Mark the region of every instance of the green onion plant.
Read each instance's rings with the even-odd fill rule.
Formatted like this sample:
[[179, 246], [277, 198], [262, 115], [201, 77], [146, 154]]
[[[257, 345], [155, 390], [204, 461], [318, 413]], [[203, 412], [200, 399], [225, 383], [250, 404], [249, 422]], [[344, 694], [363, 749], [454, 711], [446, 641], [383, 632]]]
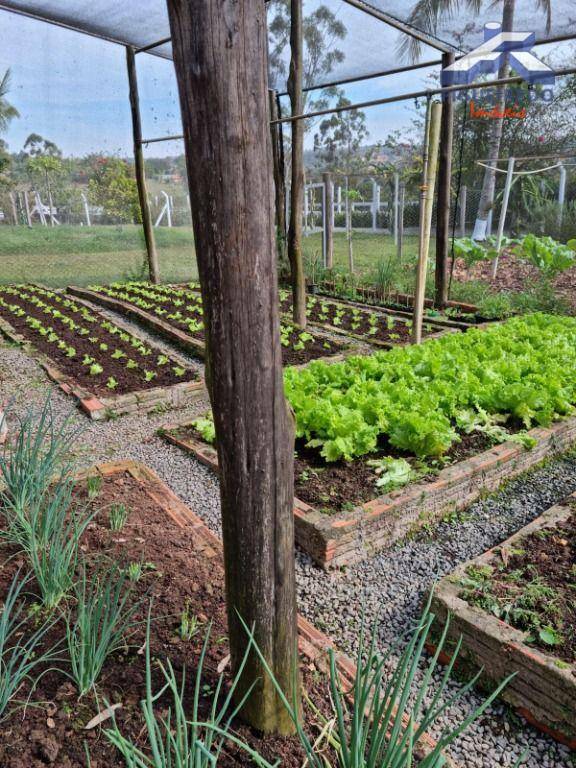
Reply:
[[[382, 656], [376, 649], [376, 627], [369, 642], [365, 642], [365, 629], [363, 623], [360, 633], [356, 672], [352, 691], [345, 691], [342, 687], [334, 650], [330, 650], [330, 686], [333, 718], [325, 720], [328, 741], [338, 762], [326, 762], [326, 744], [319, 748], [318, 740], [313, 742], [304, 730], [296, 703], [288, 701], [259, 648], [254, 644], [255, 649], [272, 680], [294, 723], [309, 766], [316, 768], [409, 768], [414, 765], [418, 743], [438, 722], [444, 713], [457, 703], [473, 687], [481, 672], [455, 693], [450, 693], [448, 687], [452, 671], [461, 647], [461, 639], [451, 651], [451, 659], [442, 675], [440, 683], [433, 688], [432, 684], [439, 660], [447, 642], [449, 622], [445, 624], [432, 657], [427, 661], [424, 653], [435, 619], [428, 604], [418, 624], [410, 634], [397, 662], [393, 656], [400, 648], [401, 641]], [[433, 749], [417, 761], [418, 768], [440, 768], [447, 764], [443, 752], [453, 742], [477, 719], [496, 698], [511, 678], [506, 678], [481, 705], [454, 727], [444, 727]]]
[[140, 601], [133, 599], [133, 586], [125, 573], [115, 567], [105, 575], [100, 574], [89, 580], [85, 566], [80, 577], [74, 587], [76, 600], [75, 619], [68, 615], [66, 621], [66, 637], [71, 666], [71, 675], [79, 691], [81, 697], [94, 689], [108, 657], [125, 646], [127, 634], [136, 627], [134, 616], [140, 606]]
[[11, 583], [0, 613], [0, 720], [8, 714], [9, 707], [25, 683], [31, 683], [33, 689], [39, 678], [33, 676], [39, 666], [47, 663], [54, 658], [56, 649], [42, 651], [39, 647], [54, 622], [46, 623], [31, 634], [27, 634], [28, 612], [21, 598], [24, 588], [28, 582], [28, 578], [21, 578], [19, 570]]
[[[225, 695], [223, 691], [224, 678], [221, 674], [211, 698], [208, 714], [204, 719], [201, 715], [201, 695], [206, 690], [203, 678], [204, 663], [210, 643], [210, 628], [207, 629], [196, 672], [191, 706], [186, 706], [184, 702], [188, 688], [184, 674], [180, 684], [170, 661], [153, 663], [150, 647], [150, 613], [147, 626], [146, 649], [146, 695], [141, 704], [144, 721], [144, 729], [138, 745], [122, 734], [115, 720], [113, 727], [105, 731], [105, 736], [120, 752], [127, 768], [216, 768], [224, 745], [228, 742], [243, 750], [251, 759], [254, 765], [263, 768], [275, 768], [279, 763], [271, 764], [231, 731], [231, 722], [241, 708], [250, 692], [235, 706], [232, 702], [234, 692], [248, 657], [249, 649], [243, 659], [239, 670]], [[152, 682], [154, 665], [160, 670], [164, 683], [158, 691], [154, 692]], [[170, 701], [167, 712], [162, 716], [158, 709], [157, 702], [162, 697], [169, 697]]]

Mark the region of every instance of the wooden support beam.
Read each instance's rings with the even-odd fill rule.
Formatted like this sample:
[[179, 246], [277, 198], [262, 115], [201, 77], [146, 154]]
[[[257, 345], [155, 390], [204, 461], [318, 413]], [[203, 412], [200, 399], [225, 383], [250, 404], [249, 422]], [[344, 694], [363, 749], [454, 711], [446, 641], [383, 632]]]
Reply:
[[424, 160], [423, 183], [421, 189], [420, 203], [421, 207], [420, 218], [419, 257], [418, 261], [413, 320], [412, 339], [413, 343], [419, 344], [422, 340], [422, 329], [425, 301], [426, 282], [435, 186], [437, 172], [442, 103], [436, 101], [429, 103], [427, 114], [426, 131], [424, 149]]
[[[275, 215], [279, 263], [282, 269], [286, 259], [286, 193], [282, 145], [282, 125], [271, 123], [270, 128], [271, 132], [273, 167], [275, 190]], [[271, 121], [276, 120], [280, 117], [276, 92], [272, 88], [269, 92], [269, 108]]]
[[142, 134], [138, 87], [135, 57], [135, 49], [126, 46], [127, 62], [127, 68], [130, 98], [133, 132], [135, 170], [147, 255], [149, 270], [149, 277], [152, 283], [160, 283], [158, 258], [152, 220], [148, 199], [145, 174], [145, 168], [142, 143]]
[[[261, 0], [168, 0], [175, 66], [179, 90], [196, 248], [207, 338], [207, 382], [216, 429], [219, 468], [229, 639], [233, 670], [238, 670], [249, 640], [239, 617], [254, 630], [254, 639], [289, 701], [298, 700], [293, 493], [294, 422], [284, 396], [277, 276], [272, 155], [268, 110], [265, 7]], [[271, 680], [257, 654], [251, 652], [235, 694], [238, 702], [254, 684], [241, 714], [261, 732], [293, 732], [293, 724]]]
[[328, 172], [323, 173], [324, 195], [324, 214], [323, 218], [324, 230], [323, 234], [324, 238], [324, 243], [325, 263], [323, 266], [327, 269], [333, 269], [334, 241], [334, 187], [332, 174]]
[[[304, 165], [304, 122], [295, 120], [292, 124], [292, 159], [291, 166], [292, 172], [290, 196], [290, 218], [288, 236], [288, 256], [290, 261], [293, 304], [293, 321], [301, 327], [305, 327], [307, 322], [306, 307], [306, 286], [302, 248], [302, 218], [305, 190]], [[291, 22], [290, 37], [291, 57], [288, 87], [290, 95], [292, 115], [301, 114], [304, 106], [303, 92], [303, 17], [302, 0], [290, 0]]]
[[[454, 96], [450, 92], [442, 95], [442, 116], [440, 132], [440, 150], [438, 172], [438, 187], [436, 219], [435, 305], [440, 308], [444, 307], [448, 299], [448, 259], [450, 248], [451, 183], [454, 122]], [[455, 62], [455, 53], [444, 53], [442, 59], [444, 69]]]

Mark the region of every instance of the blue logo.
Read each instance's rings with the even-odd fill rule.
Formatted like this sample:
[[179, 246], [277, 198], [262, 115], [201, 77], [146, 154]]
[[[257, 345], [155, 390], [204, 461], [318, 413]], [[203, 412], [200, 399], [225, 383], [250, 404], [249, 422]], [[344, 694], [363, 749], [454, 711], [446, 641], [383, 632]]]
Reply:
[[441, 71], [441, 82], [442, 86], [465, 85], [473, 83], [478, 75], [497, 72], [504, 56], [508, 54], [511, 68], [529, 83], [555, 84], [555, 72], [530, 51], [535, 44], [535, 32], [502, 32], [500, 23], [487, 23], [484, 28], [484, 41], [480, 46]]

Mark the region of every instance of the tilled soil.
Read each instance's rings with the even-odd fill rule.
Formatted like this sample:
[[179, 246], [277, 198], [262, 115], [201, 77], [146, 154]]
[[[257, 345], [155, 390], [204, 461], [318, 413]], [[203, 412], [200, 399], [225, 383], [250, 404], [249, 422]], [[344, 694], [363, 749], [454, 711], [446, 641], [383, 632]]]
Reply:
[[[417, 466], [414, 457], [391, 446], [383, 441], [379, 450], [369, 455], [349, 461], [326, 462], [317, 450], [306, 447], [304, 441], [297, 441], [296, 445], [294, 467], [294, 491], [297, 498], [306, 503], [327, 514], [333, 514], [365, 503], [377, 498], [387, 492], [376, 485], [377, 476], [373, 467], [368, 465], [369, 461], [387, 456], [410, 459]], [[465, 459], [489, 449], [494, 443], [486, 435], [477, 432], [468, 435], [462, 434], [460, 442], [455, 443], [445, 455], [442, 461], [429, 460], [419, 481], [435, 480], [438, 472], [442, 467]], [[191, 426], [184, 425], [173, 429], [174, 435], [184, 442], [188, 438], [204, 442], [200, 433]]]
[[[400, 319], [391, 315], [378, 314], [356, 308], [350, 305], [340, 304], [314, 296], [308, 297], [307, 314], [309, 322], [331, 327], [358, 337], [368, 343], [376, 341], [388, 344], [403, 344], [410, 343], [412, 328], [411, 321]], [[288, 296], [281, 299], [281, 311], [287, 313], [291, 312], [293, 300]], [[423, 337], [428, 336], [433, 333], [438, 332], [438, 328], [425, 323], [423, 329]]]
[[[139, 704], [145, 693], [145, 627], [148, 610], [152, 604], [151, 647], [152, 658], [171, 660], [178, 678], [186, 671], [191, 704], [195, 673], [206, 634], [210, 628], [210, 639], [205, 660], [200, 713], [207, 714], [219, 675], [218, 665], [225, 665], [228, 654], [223, 569], [219, 558], [207, 559], [202, 553], [202, 543], [192, 529], [177, 527], [140, 484], [124, 472], [105, 479], [98, 498], [88, 503], [85, 487], [77, 495], [78, 502], [101, 510], [82, 540], [82, 548], [90, 580], [114, 567], [126, 567], [131, 563], [143, 563], [144, 576], [132, 585], [130, 604], [140, 604], [134, 619], [138, 624], [127, 640], [126, 648], [108, 659], [96, 690], [101, 709], [105, 702], [123, 704], [116, 712], [116, 719], [123, 734], [143, 747], [143, 720]], [[86, 747], [90, 753], [90, 768], [122, 768], [124, 762], [102, 733], [111, 721], [88, 732], [83, 728], [99, 710], [95, 696], [90, 694], [79, 700], [73, 681], [65, 676], [68, 670], [64, 620], [60, 619], [44, 639], [43, 648], [49, 648], [61, 643], [58, 661], [51, 665], [60, 669], [44, 674], [35, 690], [28, 686], [19, 692], [20, 699], [30, 696], [30, 705], [23, 711], [14, 710], [3, 723], [0, 739], [0, 765], [4, 768], [39, 768], [48, 764], [64, 768], [87, 768]], [[296, 768], [302, 765], [304, 755], [296, 739], [261, 737], [240, 722], [234, 722], [234, 732], [269, 760], [281, 759], [282, 766]], [[313, 701], [326, 714], [329, 708], [327, 682], [317, 669], [307, 665], [304, 674], [305, 685]], [[0, 595], [5, 595], [17, 569], [26, 566], [18, 552], [4, 550], [0, 572]], [[112, 503], [123, 503], [131, 511], [127, 523], [120, 532], [109, 531], [108, 512]], [[239, 749], [228, 744], [218, 762], [219, 767], [252, 765], [251, 759]], [[181, 638], [180, 626], [183, 610], [198, 621], [198, 631], [190, 640]], [[32, 580], [26, 588], [32, 606], [38, 589]], [[155, 690], [162, 688], [163, 680], [157, 667], [154, 673]], [[157, 709], [165, 715], [170, 698], [162, 697]], [[74, 606], [71, 598], [65, 607], [73, 613]], [[229, 677], [229, 663], [224, 674]]]
[[[148, 306], [140, 308], [166, 322], [204, 344], [205, 336], [199, 294], [179, 288], [183, 297], [172, 296], [163, 291], [157, 291], [149, 287], [145, 289], [147, 295], [143, 295], [127, 285], [117, 289], [107, 289], [103, 294], [137, 305], [134, 301], [145, 301]], [[338, 343], [327, 337], [317, 335], [307, 330], [305, 340], [301, 340], [301, 331], [297, 328], [284, 324], [284, 329], [289, 329], [288, 333], [283, 334], [282, 357], [284, 365], [302, 365], [319, 358], [336, 355], [344, 351], [348, 345]], [[195, 327], [197, 323], [202, 323], [201, 327]]]
[[[27, 313], [19, 317], [0, 305], [0, 315], [20, 334], [32, 343], [34, 347], [54, 361], [59, 370], [93, 393], [105, 397], [197, 380], [199, 372], [192, 368], [186, 369], [181, 377], [174, 373], [175, 361], [167, 360], [162, 366], [157, 363], [162, 353], [160, 349], [145, 345], [150, 354], [145, 355], [128, 341], [102, 327], [101, 323], [107, 319], [92, 309], [89, 313], [96, 318], [96, 322], [90, 323], [78, 312], [55, 301], [56, 294], [38, 296], [47, 304], [73, 320], [81, 327], [89, 330], [89, 334], [81, 335], [52, 314], [48, 314], [26, 299], [16, 295], [6, 295], [7, 303], [18, 306]], [[70, 357], [45, 335], [40, 334], [26, 323], [27, 316], [38, 320], [47, 328], [52, 328], [61, 340], [74, 349], [74, 356]], [[102, 366], [103, 372], [92, 375], [89, 366], [81, 364], [86, 355]], [[105, 386], [111, 376], [118, 384], [112, 389]], [[150, 381], [146, 381], [145, 373], [148, 369], [156, 375]], [[118, 360], [111, 356], [117, 349], [125, 355]], [[127, 363], [130, 359], [136, 363], [136, 367], [128, 368]], [[99, 348], [99, 344], [106, 344], [108, 348], [105, 352]]]

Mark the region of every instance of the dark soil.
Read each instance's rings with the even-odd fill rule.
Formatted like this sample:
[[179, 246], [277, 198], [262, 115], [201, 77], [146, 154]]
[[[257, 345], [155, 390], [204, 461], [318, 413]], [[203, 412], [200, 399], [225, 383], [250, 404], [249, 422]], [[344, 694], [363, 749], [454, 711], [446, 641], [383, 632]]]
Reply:
[[[295, 478], [295, 496], [302, 501], [327, 514], [336, 514], [342, 510], [349, 509], [377, 498], [385, 492], [375, 486], [376, 476], [373, 468], [366, 465], [369, 460], [390, 456], [397, 458], [405, 458], [415, 464], [415, 458], [391, 446], [383, 439], [380, 448], [372, 454], [350, 461], [326, 462], [317, 450], [305, 447], [304, 441], [297, 441], [294, 466]], [[476, 432], [468, 435], [461, 435], [461, 441], [453, 444], [441, 461], [428, 460], [426, 467], [429, 472], [421, 477], [420, 481], [435, 480], [438, 472], [444, 466], [455, 463], [488, 450], [494, 443], [484, 434]], [[191, 438], [204, 443], [202, 436], [193, 427], [181, 426], [171, 432], [183, 442]]]
[[[149, 354], [143, 354], [141, 350], [135, 349], [129, 341], [123, 341], [118, 334], [113, 334], [100, 325], [108, 319], [93, 309], [89, 311], [94, 320], [90, 322], [85, 319], [77, 308], [64, 306], [60, 295], [50, 292], [46, 295], [35, 294], [46, 304], [58, 310], [68, 318], [72, 318], [81, 328], [88, 328], [89, 334], [81, 335], [52, 314], [48, 314], [25, 298], [14, 295], [3, 294], [7, 304], [20, 306], [27, 313], [19, 317], [0, 305], [0, 315], [17, 331], [54, 362], [58, 369], [94, 394], [106, 397], [197, 380], [199, 375], [195, 369], [187, 369], [182, 376], [177, 376], [173, 370], [178, 364], [171, 360], [161, 366], [157, 364], [158, 358], [163, 354], [160, 349], [144, 344]], [[44, 327], [53, 329], [60, 339], [75, 350], [75, 357], [68, 357], [65, 350], [58, 349], [57, 342], [49, 342], [47, 337], [27, 325], [26, 316], [40, 320]], [[85, 354], [91, 357], [104, 368], [102, 373], [91, 375], [88, 367], [82, 364]], [[106, 383], [111, 376], [119, 383], [114, 389], [107, 388]], [[36, 293], [34, 287], [24, 287], [21, 292], [31, 295]], [[150, 381], [145, 380], [145, 371], [155, 372], [156, 376]], [[126, 356], [116, 360], [111, 355], [118, 349]], [[137, 368], [126, 368], [128, 359], [137, 363]], [[103, 343], [108, 345], [108, 350], [102, 351], [98, 346]]]
[[[535, 599], [523, 607], [535, 612], [543, 626], [553, 625], [561, 641], [552, 647], [541, 640], [537, 631], [530, 632], [535, 646], [569, 663], [576, 663], [576, 504], [571, 503], [575, 511], [568, 520], [553, 527], [548, 527], [530, 534], [519, 541], [504, 562], [492, 571], [490, 592], [502, 605], [513, 600], [518, 607], [527, 587], [531, 587]], [[506, 616], [506, 621], [521, 630], [532, 630], [526, 623], [526, 615], [517, 609]], [[551, 590], [554, 596], [544, 591], [538, 599], [539, 586], [534, 590], [535, 583]]]
[[[133, 561], [145, 564], [143, 577], [133, 585], [133, 599], [142, 601], [135, 619], [140, 622], [124, 651], [109, 658], [98, 686], [100, 701], [123, 704], [116, 714], [121, 731], [143, 747], [143, 721], [138, 701], [145, 695], [145, 656], [137, 650], [142, 648], [145, 636], [144, 624], [151, 599], [153, 614], [151, 648], [153, 658], [170, 658], [179, 678], [185, 668], [191, 695], [195, 672], [207, 628], [211, 622], [210, 642], [204, 668], [201, 709], [207, 711], [210, 690], [214, 690], [218, 677], [217, 667], [228, 655], [223, 569], [219, 558], [206, 559], [201, 550], [203, 545], [191, 527], [182, 529], [172, 522], [143, 486], [127, 474], [120, 473], [105, 480], [97, 499], [91, 502], [101, 511], [85, 536], [82, 548], [90, 575], [119, 562], [124, 567]], [[3, 723], [0, 738], [0, 767], [5, 768], [41, 768], [49, 764], [62, 768], [87, 768], [85, 744], [89, 747], [92, 768], [121, 768], [125, 764], [105, 738], [101, 726], [87, 732], [83, 727], [100, 710], [92, 694], [79, 700], [73, 683], [60, 671], [50, 671], [42, 677], [25, 710], [12, 710]], [[235, 732], [269, 760], [280, 759], [283, 767], [298, 768], [305, 758], [296, 739], [260, 737], [245, 725], [235, 722]], [[311, 698], [324, 714], [328, 713], [328, 691], [325, 677], [308, 661], [302, 672], [305, 685]], [[23, 565], [21, 556], [7, 548], [3, 550], [0, 572], [0, 595], [4, 595], [16, 571]], [[131, 513], [122, 532], [114, 533], [109, 530], [107, 510], [112, 503], [124, 503]], [[227, 747], [217, 764], [223, 768], [252, 764], [245, 754], [235, 747]], [[200, 631], [190, 640], [182, 640], [179, 632], [180, 618], [185, 609], [200, 622]], [[65, 626], [61, 619], [45, 639], [44, 646], [50, 648], [64, 637]], [[168, 699], [162, 697], [157, 708], [165, 715]], [[66, 651], [63, 647], [58, 666], [66, 669]], [[86, 504], [86, 493], [83, 488], [78, 494], [78, 501]], [[31, 581], [29, 601], [34, 602], [35, 584]], [[31, 693], [28, 686], [18, 696], [23, 700]], [[154, 690], [160, 689], [162, 680], [158, 672]]]
[[[116, 289], [107, 289], [105, 294], [136, 304], [136, 300], [146, 302], [140, 308], [151, 313], [189, 335], [196, 340], [204, 343], [205, 339], [204, 327], [191, 330], [191, 322], [203, 322], [200, 295], [194, 292], [177, 286], [178, 296], [159, 287], [148, 286], [144, 289], [147, 295], [143, 296], [139, 289], [127, 285]], [[284, 323], [284, 327], [292, 328], [282, 347], [283, 365], [300, 365], [322, 357], [337, 355], [346, 349], [347, 345], [335, 342], [330, 339], [307, 332], [311, 338], [301, 342], [299, 330]], [[303, 343], [303, 348], [299, 350], [300, 343]]]
[[[396, 345], [410, 343], [411, 339], [411, 321], [400, 319], [391, 315], [377, 314], [345, 304], [340, 304], [312, 295], [308, 300], [307, 316], [310, 322], [344, 331], [369, 343], [375, 341]], [[287, 313], [291, 311], [292, 305], [291, 297], [287, 296], [281, 300], [281, 311]], [[425, 323], [423, 329], [423, 337], [438, 332], [438, 328]], [[378, 317], [376, 324], [370, 324], [370, 318]]]

